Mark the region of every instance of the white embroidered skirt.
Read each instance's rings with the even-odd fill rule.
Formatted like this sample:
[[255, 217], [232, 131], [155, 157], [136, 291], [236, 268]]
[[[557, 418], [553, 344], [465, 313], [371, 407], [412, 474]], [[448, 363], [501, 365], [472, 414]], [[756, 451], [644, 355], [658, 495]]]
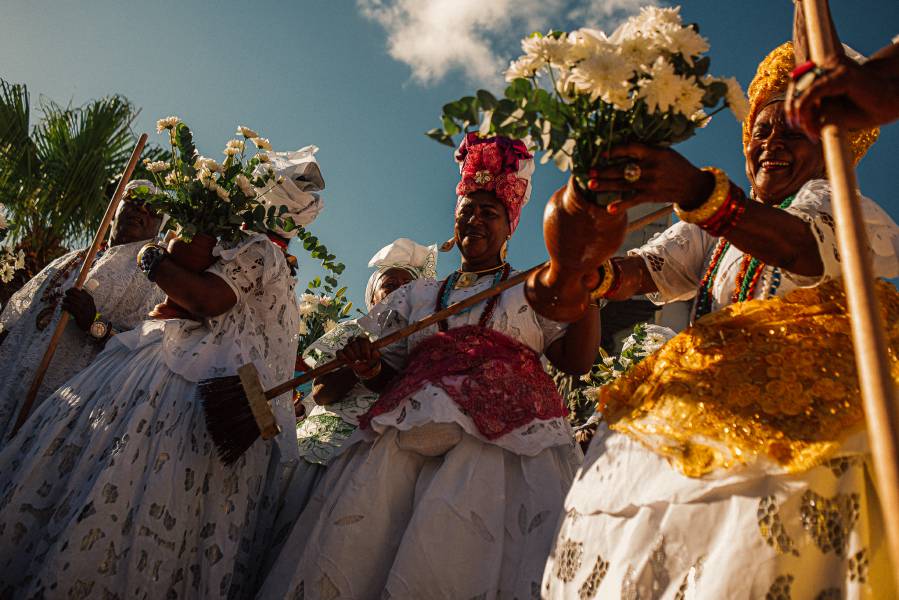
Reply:
[[358, 437], [329, 465], [325, 478], [296, 524], [259, 597], [276, 600], [287, 597], [355, 599], [526, 598], [539, 594], [540, 580], [562, 509], [564, 498], [579, 461], [571, 446], [550, 447], [531, 457], [516, 454], [462, 432], [459, 442], [442, 456], [427, 456], [398, 446], [399, 431], [389, 427], [380, 436]]
[[216, 598], [253, 595], [248, 583], [252, 578], [246, 555], [259, 517], [261, 492], [269, 461], [270, 445], [258, 441], [233, 467], [225, 467], [217, 458], [206, 430], [204, 411], [194, 396], [196, 384], [172, 373], [163, 362], [160, 343], [129, 350], [113, 341], [94, 363], [46, 399], [0, 455], [0, 597], [95, 598]]
[[550, 599], [652, 598], [685, 600], [716, 599], [851, 600], [892, 597], [892, 579], [880, 522], [880, 512], [864, 452], [849, 452], [797, 476], [770, 473], [758, 466], [697, 480], [683, 476], [659, 456], [627, 436], [604, 429], [597, 434], [565, 502], [566, 513], [544, 575], [542, 597]]

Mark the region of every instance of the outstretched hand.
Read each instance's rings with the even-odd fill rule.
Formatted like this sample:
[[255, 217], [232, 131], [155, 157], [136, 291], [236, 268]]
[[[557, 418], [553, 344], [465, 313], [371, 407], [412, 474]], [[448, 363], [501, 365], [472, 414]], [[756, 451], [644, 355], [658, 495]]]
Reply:
[[66, 291], [61, 305], [62, 309], [70, 313], [73, 317], [78, 327], [87, 333], [96, 317], [96, 306], [92, 295], [88, 292], [82, 289], [71, 288]]
[[373, 346], [371, 340], [361, 335], [350, 340], [345, 347], [337, 352], [336, 357], [343, 360], [359, 379], [368, 379], [375, 373], [381, 362], [381, 358], [380, 354]]
[[794, 99], [795, 83], [790, 82], [785, 106], [788, 120], [793, 126], [800, 127], [815, 140], [819, 139], [822, 127], [826, 124], [835, 124], [848, 129], [862, 129], [876, 126], [896, 118], [889, 99], [892, 82], [882, 76], [875, 70], [859, 64], [844, 54], [830, 58], [819, 66], [824, 70], [803, 93]]
[[612, 159], [615, 163], [589, 170], [588, 187], [595, 192], [609, 192], [622, 194], [623, 198], [610, 204], [606, 209], [611, 213], [619, 213], [642, 203], [675, 203], [688, 210], [701, 204], [714, 189], [714, 176], [697, 168], [679, 153], [671, 149], [633, 143], [615, 147], [606, 155], [606, 159]]

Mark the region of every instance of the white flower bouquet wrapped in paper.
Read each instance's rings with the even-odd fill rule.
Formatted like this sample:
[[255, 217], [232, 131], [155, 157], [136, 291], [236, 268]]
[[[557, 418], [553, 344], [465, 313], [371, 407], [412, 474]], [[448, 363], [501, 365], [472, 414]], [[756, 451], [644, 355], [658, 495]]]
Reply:
[[[443, 106], [442, 127], [428, 132], [431, 138], [454, 147], [453, 135], [476, 128], [483, 135], [500, 134], [529, 141], [530, 146], [545, 151], [542, 162], [553, 160], [560, 169], [571, 172], [580, 188], [586, 192], [587, 172], [602, 163], [604, 153], [616, 144], [638, 142], [655, 145], [670, 145], [687, 139], [708, 122], [712, 114], [728, 106], [740, 121], [747, 110], [747, 102], [736, 80], [709, 76], [708, 44], [695, 25], [683, 25], [679, 8], [645, 7], [609, 35], [600, 30], [584, 28], [569, 32], [535, 33], [521, 41], [525, 54], [512, 62], [505, 76], [509, 83], [502, 100], [485, 90]], [[603, 204], [604, 198], [592, 198]]]

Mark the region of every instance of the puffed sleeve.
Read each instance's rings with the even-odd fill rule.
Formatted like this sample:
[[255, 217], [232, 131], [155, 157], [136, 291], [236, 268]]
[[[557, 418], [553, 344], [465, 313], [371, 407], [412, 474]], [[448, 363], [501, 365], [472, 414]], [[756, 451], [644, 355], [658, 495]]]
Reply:
[[[423, 281], [417, 280], [404, 285], [390, 294], [380, 303], [374, 306], [367, 315], [360, 318], [357, 323], [364, 330], [374, 339], [379, 339], [409, 324], [412, 305], [412, 296]], [[384, 361], [394, 369], [401, 370], [405, 365], [408, 354], [408, 338], [404, 338], [384, 348], [379, 351]]]
[[[810, 224], [824, 269], [821, 276], [814, 277], [802, 276], [785, 271], [783, 275], [801, 287], [811, 287], [829, 279], [841, 277], [841, 258], [837, 243], [830, 187], [828, 180], [819, 179], [808, 182], [802, 187], [789, 207], [785, 210]], [[875, 202], [863, 196], [859, 195], [864, 227], [867, 233], [869, 247], [874, 273], [878, 277], [891, 278], [899, 276], [899, 227]]]
[[271, 270], [276, 259], [274, 255], [274, 246], [263, 235], [246, 240], [234, 249], [221, 251], [218, 255], [220, 259], [205, 271], [218, 276], [233, 290], [237, 298], [238, 303], [248, 295], [264, 286], [267, 272]]
[[652, 238], [644, 246], [628, 251], [629, 255], [642, 257], [658, 291], [647, 296], [653, 303], [660, 304], [693, 299], [699, 286], [705, 260], [716, 240], [696, 225], [684, 222], [678, 222]]

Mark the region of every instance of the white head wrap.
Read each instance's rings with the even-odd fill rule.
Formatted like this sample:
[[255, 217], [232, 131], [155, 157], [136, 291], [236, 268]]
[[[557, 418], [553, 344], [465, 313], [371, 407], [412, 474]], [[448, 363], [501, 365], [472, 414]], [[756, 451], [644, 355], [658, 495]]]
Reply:
[[436, 279], [437, 245], [425, 246], [406, 238], [400, 238], [378, 251], [370, 260], [368, 266], [375, 269], [369, 279], [366, 287], [365, 296], [366, 307], [370, 310], [373, 306], [372, 299], [377, 283], [383, 273], [391, 268], [398, 268], [408, 271], [415, 278]]
[[[283, 177], [282, 183], [273, 183], [264, 188], [257, 188], [264, 206], [287, 207], [287, 211], [281, 218], [291, 218], [297, 226], [306, 226], [315, 219], [323, 208], [323, 203], [319, 193], [326, 186], [314, 155], [318, 150], [318, 146], [310, 145], [293, 152], [269, 152], [270, 164], [259, 164], [253, 174], [260, 176], [265, 174], [269, 165], [273, 168], [276, 179]], [[274, 232], [286, 238], [296, 236], [296, 229], [288, 232], [275, 228]]]

